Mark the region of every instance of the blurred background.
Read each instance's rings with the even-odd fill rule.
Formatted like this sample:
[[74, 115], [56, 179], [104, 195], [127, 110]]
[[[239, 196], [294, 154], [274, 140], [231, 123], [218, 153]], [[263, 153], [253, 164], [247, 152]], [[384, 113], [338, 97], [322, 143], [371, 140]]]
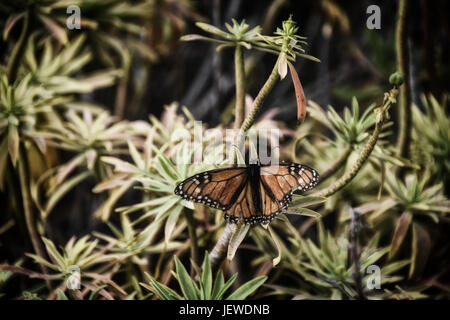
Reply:
[[[330, 104], [337, 107], [348, 104], [352, 96], [356, 96], [360, 102], [368, 101], [380, 95], [386, 89], [388, 76], [396, 70], [395, 49], [395, 28], [397, 9], [397, 1], [259, 1], [215, 1], [191, 2], [168, 1], [167, 8], [185, 22], [179, 33], [202, 33], [192, 24], [191, 14], [195, 13], [209, 23], [221, 28], [233, 18], [239, 21], [245, 19], [250, 26], [262, 25], [264, 34], [271, 34], [291, 13], [299, 28], [299, 34], [306, 36], [309, 45], [306, 49], [307, 53], [320, 59], [320, 64], [298, 58], [295, 66], [300, 76], [307, 99], [311, 99], [322, 105]], [[227, 50], [217, 53], [215, 44], [199, 42], [182, 43], [174, 41], [173, 46], [165, 49], [159, 60], [150, 71], [149, 83], [138, 116], [145, 117], [148, 112], [161, 113], [162, 106], [175, 100], [188, 107], [196, 117], [214, 125], [220, 122], [220, 115], [229, 105], [234, 93], [234, 71], [232, 66], [233, 50]], [[448, 53], [449, 26], [445, 14], [448, 4], [444, 1], [411, 1], [409, 10], [408, 31], [408, 48], [411, 59], [411, 74], [413, 88], [413, 102], [419, 103], [418, 95], [425, 90], [439, 95], [449, 84]], [[292, 85], [287, 81], [281, 81], [263, 106], [265, 110], [279, 108], [279, 118], [285, 121], [292, 121], [295, 110]], [[275, 57], [264, 55], [249, 56], [245, 54], [250, 63], [248, 77], [248, 91], [254, 97], [271, 70]], [[381, 10], [381, 29], [368, 30], [366, 23], [369, 16], [366, 11], [370, 5], [378, 5]], [[189, 5], [190, 10], [182, 6], [181, 2]]]

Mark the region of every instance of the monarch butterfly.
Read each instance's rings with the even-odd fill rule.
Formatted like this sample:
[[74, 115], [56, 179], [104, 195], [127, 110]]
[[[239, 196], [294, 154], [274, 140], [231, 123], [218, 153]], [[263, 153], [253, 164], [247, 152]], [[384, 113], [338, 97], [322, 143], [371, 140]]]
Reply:
[[288, 204], [292, 201], [292, 195], [294, 190], [306, 191], [312, 188], [317, 184], [319, 176], [315, 170], [307, 166], [294, 163], [285, 163], [278, 165], [268, 165], [250, 164], [245, 167], [238, 167], [218, 169], [199, 173], [188, 178], [176, 186], [174, 193], [186, 200], [202, 203], [225, 212], [224, 217], [228, 222], [237, 223], [242, 217], [247, 225], [257, 223], [268, 224], [280, 213], [287, 208]]

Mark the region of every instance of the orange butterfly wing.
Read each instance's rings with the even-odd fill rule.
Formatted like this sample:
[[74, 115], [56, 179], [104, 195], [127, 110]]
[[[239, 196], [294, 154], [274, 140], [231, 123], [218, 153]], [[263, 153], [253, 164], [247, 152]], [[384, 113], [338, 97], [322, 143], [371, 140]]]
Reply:
[[251, 190], [249, 182], [248, 182], [240, 193], [233, 205], [225, 212], [224, 218], [230, 222], [237, 223], [242, 217], [246, 223], [253, 223], [257, 222], [255, 215], [256, 211], [254, 207], [254, 203]]
[[185, 180], [176, 186], [174, 193], [187, 200], [205, 204], [217, 209], [226, 210], [230, 209], [235, 203], [237, 198], [242, 190], [244, 189], [248, 179], [247, 174], [247, 170], [244, 166], [243, 168], [227, 168], [208, 171], [197, 174]]
[[261, 181], [260, 185], [262, 204], [262, 216], [260, 219], [263, 223], [267, 223], [271, 221], [280, 213], [288, 207], [288, 205], [292, 200], [292, 195], [294, 191], [299, 190], [303, 192], [312, 188], [318, 183], [319, 175], [314, 169], [303, 165], [292, 163], [282, 164], [276, 166], [261, 166], [260, 171]]

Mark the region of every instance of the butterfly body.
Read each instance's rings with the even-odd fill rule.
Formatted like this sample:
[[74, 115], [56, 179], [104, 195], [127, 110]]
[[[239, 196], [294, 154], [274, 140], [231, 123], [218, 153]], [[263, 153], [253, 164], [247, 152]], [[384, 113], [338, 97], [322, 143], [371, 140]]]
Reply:
[[260, 182], [260, 169], [259, 165], [255, 164], [249, 164], [251, 165], [247, 166], [248, 175], [250, 186], [252, 193], [252, 199], [254, 199], [254, 208], [256, 212], [261, 212], [262, 208], [261, 199], [261, 194], [259, 186]]
[[292, 195], [294, 190], [307, 191], [318, 183], [318, 175], [315, 170], [303, 165], [290, 163], [275, 166], [267, 165], [251, 164], [245, 167], [239, 167], [219, 169], [203, 172], [190, 177], [176, 186], [174, 193], [186, 200], [202, 203], [225, 212], [224, 218], [232, 223], [236, 223], [242, 218], [246, 224], [262, 223], [268, 225], [277, 215], [285, 210], [292, 199]]

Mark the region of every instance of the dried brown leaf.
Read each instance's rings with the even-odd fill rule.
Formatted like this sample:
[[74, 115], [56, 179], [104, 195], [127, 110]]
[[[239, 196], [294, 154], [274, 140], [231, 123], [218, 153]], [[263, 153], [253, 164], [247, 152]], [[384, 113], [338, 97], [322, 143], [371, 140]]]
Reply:
[[296, 95], [297, 107], [297, 119], [298, 125], [302, 124], [305, 119], [306, 115], [306, 99], [300, 80], [298, 75], [293, 65], [288, 61], [289, 68], [291, 76], [293, 82]]

